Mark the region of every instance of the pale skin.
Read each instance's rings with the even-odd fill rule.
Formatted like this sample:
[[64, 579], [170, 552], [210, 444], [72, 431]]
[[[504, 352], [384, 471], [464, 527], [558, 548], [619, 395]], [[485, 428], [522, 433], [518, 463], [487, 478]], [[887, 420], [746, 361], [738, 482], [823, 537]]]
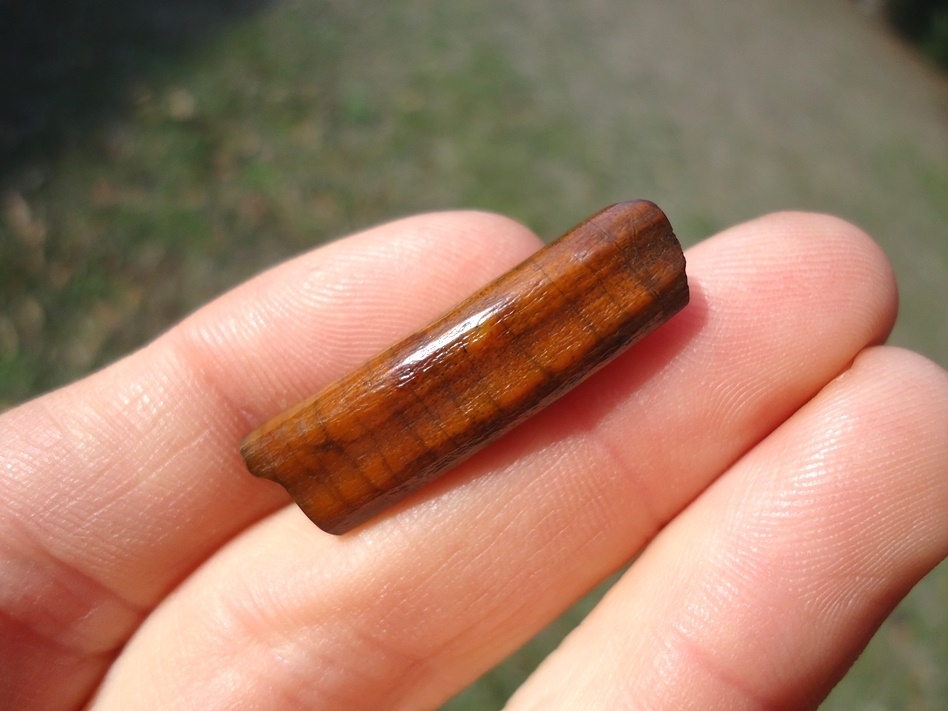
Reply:
[[510, 653], [590, 588], [649, 546], [588, 618], [510, 700], [511, 709], [811, 709], [833, 687], [888, 612], [948, 551], [948, 373], [914, 353], [882, 346], [895, 317], [897, 296], [891, 270], [878, 247], [857, 229], [832, 217], [778, 214], [732, 228], [687, 252], [692, 302], [681, 314], [559, 402], [394, 510], [342, 538], [324, 534], [306, 519], [277, 485], [248, 475], [237, 448], [244, 433], [428, 321], [539, 247], [537, 238], [509, 219], [475, 212], [416, 217], [375, 228], [282, 264], [215, 301], [145, 348], [91, 377], [5, 413], [0, 423], [0, 696], [18, 709], [421, 709], [435, 707]]

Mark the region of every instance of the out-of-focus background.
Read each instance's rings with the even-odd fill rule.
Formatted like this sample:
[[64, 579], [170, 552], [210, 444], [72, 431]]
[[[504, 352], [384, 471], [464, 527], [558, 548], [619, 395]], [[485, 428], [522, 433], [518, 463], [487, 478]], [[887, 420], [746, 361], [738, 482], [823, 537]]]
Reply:
[[[901, 282], [902, 309], [892, 340], [948, 365], [948, 7], [944, 0], [733, 0], [723, 4], [696, 0], [481, 1], [253, 0], [156, 0], [146, 3], [0, 0], [0, 409], [77, 378], [142, 344], [212, 297], [270, 264], [348, 232], [412, 212], [472, 206], [509, 214], [550, 239], [609, 202], [645, 196], [661, 204], [686, 245], [729, 225], [777, 209], [819, 210], [841, 215], [875, 235], [892, 260]], [[948, 570], [943, 564], [897, 610], [826, 705], [830, 709], [948, 709]], [[454, 710], [496, 708], [596, 601], [599, 589], [504, 664], [445, 706]]]

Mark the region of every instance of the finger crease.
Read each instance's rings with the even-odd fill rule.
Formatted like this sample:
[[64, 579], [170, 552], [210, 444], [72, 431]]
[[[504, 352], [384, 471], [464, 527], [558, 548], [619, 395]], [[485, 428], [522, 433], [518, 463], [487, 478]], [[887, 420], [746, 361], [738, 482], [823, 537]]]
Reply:
[[[44, 600], [34, 600], [34, 607], [44, 607], [49, 613], [45, 622], [38, 619], [30, 621], [27, 614], [17, 615], [8, 610], [3, 614], [63, 651], [85, 657], [111, 654], [122, 647], [148, 613], [149, 607], [136, 604], [55, 553], [46, 545], [19, 518], [11, 517], [8, 522], [16, 526], [16, 533], [26, 544], [18, 547], [21, 556], [30, 561], [31, 566], [43, 569], [41, 575], [55, 585], [56, 603], [44, 605]], [[91, 622], [98, 611], [108, 609], [109, 620], [122, 622], [108, 634], [103, 634], [102, 626]], [[33, 550], [23, 552], [29, 546]]]

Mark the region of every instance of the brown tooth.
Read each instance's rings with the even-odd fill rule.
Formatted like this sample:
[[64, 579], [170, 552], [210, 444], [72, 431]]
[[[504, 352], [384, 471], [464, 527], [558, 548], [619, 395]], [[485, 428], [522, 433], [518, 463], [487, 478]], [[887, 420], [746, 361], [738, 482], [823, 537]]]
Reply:
[[345, 533], [396, 502], [493, 441], [565, 393], [684, 307], [689, 300], [684, 256], [667, 218], [655, 204], [645, 201], [631, 201], [607, 207], [486, 286], [421, 331], [403, 340], [305, 401], [279, 415], [247, 435], [240, 447], [250, 473], [282, 483], [311, 520], [330, 534]]

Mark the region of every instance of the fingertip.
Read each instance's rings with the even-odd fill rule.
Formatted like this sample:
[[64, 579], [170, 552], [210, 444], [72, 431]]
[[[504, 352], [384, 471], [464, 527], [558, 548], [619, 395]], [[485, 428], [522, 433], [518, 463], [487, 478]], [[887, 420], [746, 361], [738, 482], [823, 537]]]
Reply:
[[842, 274], [849, 276], [854, 284], [865, 287], [865, 294], [876, 307], [879, 318], [879, 329], [887, 334], [894, 323], [898, 307], [898, 288], [894, 270], [888, 257], [878, 242], [861, 228], [842, 218], [830, 214], [787, 211], [773, 214], [766, 228], [785, 232], [792, 239], [799, 240], [803, 246], [813, 250], [823, 250], [835, 260]]
[[[689, 250], [689, 276], [696, 275], [696, 285], [707, 282], [735, 308], [742, 309], [752, 319], [770, 318], [770, 313], [791, 312], [794, 320], [783, 323], [783, 330], [800, 334], [810, 333], [815, 347], [832, 333], [854, 344], [853, 355], [864, 346], [884, 342], [894, 325], [898, 304], [897, 288], [891, 264], [879, 245], [861, 229], [842, 219], [830, 215], [799, 212], [780, 212], [767, 215], [728, 229]], [[788, 297], [796, 302], [789, 310]], [[846, 333], [838, 331], [845, 323]]]
[[186, 359], [245, 391], [234, 397], [245, 403], [259, 403], [262, 410], [272, 414], [292, 404], [443, 313], [446, 309], [534, 252], [542, 243], [529, 229], [511, 219], [484, 212], [442, 212], [400, 219], [339, 240], [274, 267], [205, 307], [168, 335]]
[[875, 429], [879, 434], [871, 446], [901, 453], [906, 461], [898, 469], [915, 473], [914, 477], [901, 477], [897, 484], [907, 497], [913, 490], [919, 506], [917, 521], [923, 520], [922, 509], [928, 508], [932, 513], [928, 520], [939, 522], [933, 530], [941, 537], [942, 556], [948, 552], [948, 527], [941, 525], [948, 510], [948, 478], [945, 474], [945, 464], [948, 460], [948, 372], [936, 363], [917, 353], [897, 347], [878, 347], [868, 349], [859, 354], [848, 374], [876, 391], [857, 393], [860, 397], [875, 401], [877, 405], [866, 417], [876, 418]]
[[533, 253], [542, 245], [541, 240], [525, 226], [510, 218], [495, 213], [472, 211], [449, 211], [405, 217], [331, 243], [322, 259], [316, 262], [314, 252], [302, 257], [317, 265], [315, 287], [325, 287], [325, 279], [334, 278], [337, 292], [347, 287], [360, 292], [362, 302], [371, 307], [374, 301], [388, 303], [394, 298], [401, 308], [409, 310], [419, 303], [425, 320], [437, 314], [425, 315], [432, 309], [425, 303], [434, 300], [448, 306]]
[[911, 397], [920, 397], [928, 401], [938, 409], [948, 410], [948, 372], [940, 365], [923, 355], [907, 349], [895, 346], [886, 346], [866, 349], [856, 357], [851, 370], [872, 369], [878, 372], [879, 379], [889, 383], [896, 379]]

